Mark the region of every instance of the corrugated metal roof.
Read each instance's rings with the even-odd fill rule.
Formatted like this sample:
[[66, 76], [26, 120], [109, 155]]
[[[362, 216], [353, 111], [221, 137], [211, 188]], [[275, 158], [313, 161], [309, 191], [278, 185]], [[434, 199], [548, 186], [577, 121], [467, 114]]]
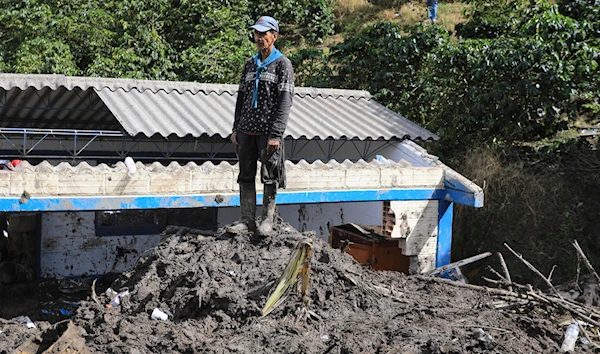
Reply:
[[[101, 78], [73, 77], [53, 75], [0, 74], [0, 125], [8, 127], [121, 130], [121, 127], [132, 136], [143, 134], [149, 137], [158, 134], [166, 137], [171, 135], [184, 136], [218, 135], [225, 137], [230, 134], [238, 85], [200, 84], [201, 83]], [[286, 134], [292, 138], [377, 139], [408, 139], [437, 140], [437, 136], [378, 103], [365, 91], [307, 88], [297, 87]]]

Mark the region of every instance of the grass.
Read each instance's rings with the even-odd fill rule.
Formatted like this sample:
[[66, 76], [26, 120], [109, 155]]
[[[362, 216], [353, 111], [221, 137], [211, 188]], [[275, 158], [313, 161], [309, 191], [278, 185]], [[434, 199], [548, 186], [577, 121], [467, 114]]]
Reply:
[[[407, 28], [419, 23], [427, 22], [428, 19], [427, 8], [424, 1], [413, 2], [409, 1], [397, 6], [391, 6], [385, 7], [372, 4], [366, 0], [338, 0], [334, 12], [336, 19], [336, 32], [340, 33], [344, 36], [356, 34], [362, 29], [377, 22], [385, 21], [397, 23]], [[445, 26], [449, 31], [454, 31], [456, 25], [466, 21], [463, 11], [469, 6], [460, 2], [454, 2], [450, 3], [440, 2], [438, 8], [438, 25]]]
[[[481, 148], [468, 152], [457, 167], [468, 178], [484, 188], [485, 206], [480, 209], [460, 206], [456, 208], [452, 254], [454, 259], [461, 259], [486, 251], [503, 253], [515, 280], [520, 283], [531, 283], [544, 286], [529, 270], [507, 252], [503, 245], [505, 242], [538, 268], [543, 274], [549, 274], [554, 264], [558, 266], [552, 280], [559, 284], [576, 276], [577, 259], [572, 243], [577, 238], [585, 253], [589, 253], [593, 264], [600, 264], [597, 239], [585, 235], [595, 235], [593, 230], [585, 229], [597, 224], [600, 191], [595, 188], [600, 181], [597, 169], [585, 166], [600, 166], [600, 158], [592, 165], [589, 151], [574, 149], [560, 159], [529, 150], [527, 156], [506, 158], [500, 152], [490, 148]], [[476, 280], [482, 275], [492, 276], [485, 266], [491, 265], [494, 269], [500, 270], [495, 256], [466, 268], [465, 273], [469, 279]]]
[[[305, 43], [302, 38], [289, 36], [286, 45], [286, 51], [291, 53], [303, 48], [314, 47], [321, 49], [327, 53], [331, 47], [342, 42], [347, 38], [358, 33], [367, 26], [380, 22], [392, 22], [400, 24], [405, 29], [420, 23], [429, 23], [425, 2], [406, 2], [397, 6], [381, 6], [375, 5], [366, 0], [337, 0], [334, 11], [335, 19], [335, 33], [326, 37], [322, 43], [317, 45]], [[438, 25], [446, 27], [450, 32], [454, 31], [456, 24], [467, 21], [462, 12], [468, 5], [458, 2], [440, 3], [438, 7]]]

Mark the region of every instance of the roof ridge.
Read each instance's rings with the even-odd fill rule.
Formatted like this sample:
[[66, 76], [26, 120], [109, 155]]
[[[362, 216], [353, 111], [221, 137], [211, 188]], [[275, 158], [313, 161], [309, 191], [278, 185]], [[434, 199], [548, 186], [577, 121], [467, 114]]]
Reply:
[[[187, 92], [194, 94], [201, 92], [205, 94], [214, 93], [219, 95], [226, 93], [233, 95], [237, 93], [239, 86], [234, 84], [220, 84], [178, 81], [156, 80], [121, 78], [90, 77], [78, 76], [68, 76], [60, 74], [26, 74], [0, 73], [0, 87], [7, 90], [17, 87], [24, 90], [31, 86], [39, 89], [46, 87], [54, 88], [59, 87], [64, 87], [70, 90], [77, 88], [84, 90], [92, 88], [98, 91], [106, 89], [114, 92], [120, 89], [126, 92], [134, 90], [141, 92], [149, 90], [154, 93], [161, 91], [168, 93], [175, 91], [181, 94]], [[320, 96], [325, 98], [330, 97], [362, 98], [371, 99], [370, 93], [363, 90], [337, 89], [309, 87], [295, 87], [296, 94], [302, 97], [309, 96], [313, 98]]]

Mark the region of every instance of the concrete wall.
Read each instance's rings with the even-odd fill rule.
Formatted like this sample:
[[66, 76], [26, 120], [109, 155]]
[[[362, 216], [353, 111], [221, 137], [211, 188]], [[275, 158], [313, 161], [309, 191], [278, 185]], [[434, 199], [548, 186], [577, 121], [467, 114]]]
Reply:
[[402, 248], [404, 255], [411, 256], [410, 273], [417, 273], [424, 272], [435, 269], [437, 251], [438, 229], [438, 201], [434, 200], [427, 201], [390, 201], [390, 208], [395, 215], [396, 219], [396, 224], [391, 233], [391, 237], [399, 239], [399, 247]]
[[160, 239], [160, 235], [136, 236], [106, 236], [100, 237], [95, 235], [95, 212], [48, 212], [42, 214], [41, 233], [40, 276], [46, 278], [93, 275], [114, 272], [122, 272], [132, 269], [142, 252], [157, 245]]
[[[134, 195], [173, 195], [207, 193], [236, 193], [239, 189], [236, 179], [238, 174], [238, 164], [234, 165], [225, 162], [215, 165], [208, 161], [200, 165], [190, 163], [182, 166], [174, 162], [166, 166], [156, 162], [148, 166], [138, 162], [136, 174], [130, 176], [124, 164], [120, 162], [113, 168], [106, 165], [91, 166], [84, 162], [74, 167], [64, 162], [55, 167], [45, 161], [35, 166], [23, 162], [13, 171], [0, 171], [0, 196], [21, 196], [25, 191], [34, 197], [41, 196], [111, 196]], [[304, 161], [296, 164], [286, 161], [286, 169], [288, 184], [288, 191], [304, 190], [375, 189], [420, 188], [443, 188], [445, 169], [440, 167], [413, 167], [406, 162], [386, 163], [375, 161], [368, 163], [361, 161], [354, 163], [347, 161], [341, 164], [333, 160], [326, 164], [318, 160], [310, 164]], [[262, 184], [258, 183], [258, 189], [262, 190]]]
[[[133, 268], [141, 253], [157, 245], [160, 239], [160, 235], [114, 236], [95, 236], [95, 212], [48, 212], [42, 213], [40, 265], [41, 276], [45, 278], [79, 276], [102, 274], [110, 272], [123, 272]], [[382, 202], [364, 202], [362, 203], [337, 203], [286, 205], [278, 206], [279, 215], [287, 222], [300, 231], [314, 230], [320, 239], [328, 241], [330, 227], [351, 222], [364, 225], [382, 226]], [[435, 267], [437, 235], [437, 201], [405, 201], [393, 202], [392, 207], [396, 215], [406, 214], [411, 233], [400, 237], [397, 233], [392, 234], [399, 237], [399, 246], [403, 249], [405, 254], [411, 256], [411, 271], [416, 272], [426, 271]], [[231, 223], [239, 218], [239, 208], [218, 208], [218, 227]]]
[[[347, 203], [300, 204], [288, 205], [278, 205], [278, 212], [284, 221], [288, 223], [299, 231], [315, 231], [317, 237], [327, 242], [331, 227], [350, 222], [365, 225], [381, 226], [382, 220], [382, 202], [349, 202]], [[227, 225], [239, 219], [239, 208], [219, 208], [217, 216], [219, 226]], [[261, 208], [257, 207], [257, 215], [260, 215]]]

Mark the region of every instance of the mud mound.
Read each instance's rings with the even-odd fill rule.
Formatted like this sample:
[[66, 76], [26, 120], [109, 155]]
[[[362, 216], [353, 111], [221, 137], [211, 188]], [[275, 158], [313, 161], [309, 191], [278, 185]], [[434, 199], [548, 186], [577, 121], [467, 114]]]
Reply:
[[[259, 241], [248, 235], [209, 234], [183, 228], [170, 228], [158, 248], [149, 251], [131, 272], [122, 275], [110, 286], [117, 291], [129, 291], [117, 306], [106, 308], [112, 296], [99, 294], [80, 302], [72, 321], [79, 326], [69, 334], [75, 339], [83, 338], [91, 353], [447, 353], [538, 353], [557, 352], [566, 326], [557, 325], [566, 317], [552, 308], [537, 304], [504, 307], [502, 311], [493, 307], [499, 297], [492, 298], [491, 290], [465, 289], [429, 278], [408, 276], [393, 272], [373, 272], [357, 263], [348, 255], [318, 240], [310, 233], [300, 233], [284, 223], [277, 224], [276, 236]], [[297, 293], [293, 293], [267, 317], [260, 317], [270, 289], [282, 273], [299, 241], [313, 238], [313, 251], [308, 293], [310, 304], [307, 308]], [[0, 353], [12, 353], [18, 347], [46, 347], [53, 341], [47, 336], [57, 330], [47, 322], [37, 322], [38, 329], [28, 329], [22, 324], [1, 320], [0, 328]], [[168, 320], [151, 319], [151, 314], [156, 307], [167, 313]], [[592, 351], [578, 344], [577, 352]]]

